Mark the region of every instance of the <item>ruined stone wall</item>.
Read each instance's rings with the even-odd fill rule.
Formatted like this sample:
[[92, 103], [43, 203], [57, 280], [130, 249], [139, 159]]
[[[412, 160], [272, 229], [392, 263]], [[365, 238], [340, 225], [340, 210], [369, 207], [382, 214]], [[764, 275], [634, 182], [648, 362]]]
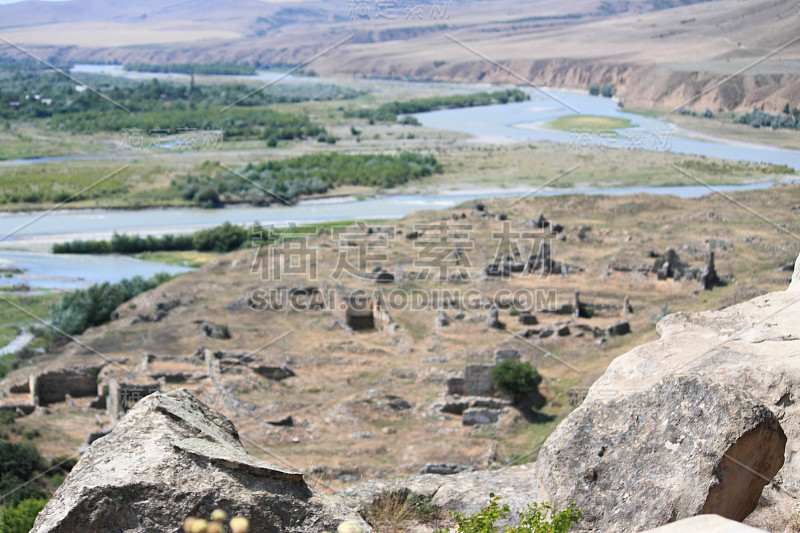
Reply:
[[491, 375], [491, 371], [494, 367], [494, 364], [472, 364], [466, 366], [464, 376], [464, 395], [471, 396], [486, 396], [491, 395], [494, 391]]
[[106, 406], [109, 415], [114, 424], [132, 407], [142, 398], [152, 393], [160, 390], [160, 385], [156, 383], [137, 384], [121, 383], [112, 378], [108, 382], [108, 394]]
[[47, 405], [53, 403], [65, 401], [66, 395], [73, 397], [80, 397], [95, 396], [97, 391], [97, 377], [101, 367], [69, 367], [29, 376], [29, 386], [31, 397], [31, 402], [35, 405]]

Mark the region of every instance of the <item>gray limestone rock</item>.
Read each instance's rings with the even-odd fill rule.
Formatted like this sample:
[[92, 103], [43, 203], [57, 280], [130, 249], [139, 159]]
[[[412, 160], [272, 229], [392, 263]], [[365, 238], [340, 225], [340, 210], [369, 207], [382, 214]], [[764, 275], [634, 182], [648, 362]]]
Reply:
[[643, 530], [702, 513], [711, 513], [741, 521], [755, 509], [764, 487], [783, 465], [786, 436], [777, 419], [769, 409], [738, 387], [723, 385], [692, 376], [670, 375], [650, 388], [609, 399], [589, 398], [565, 419], [542, 447], [538, 462], [538, 492], [545, 501], [564, 507], [575, 501], [584, 514], [576, 530], [609, 533]]
[[176, 532], [186, 516], [207, 516], [217, 507], [224, 509], [229, 516], [240, 515], [250, 519], [252, 533], [282, 532], [309, 533], [333, 531], [346, 519], [355, 519], [366, 532], [372, 531], [357, 514], [346, 508], [335, 498], [316, 494], [306, 484], [301, 473], [288, 471], [250, 456], [241, 444], [236, 430], [229, 420], [198, 401], [183, 388], [167, 393], [153, 393], [136, 404], [109, 434], [93, 442], [36, 520], [32, 533], [105, 533], [112, 532], [141, 533], [157, 531]]

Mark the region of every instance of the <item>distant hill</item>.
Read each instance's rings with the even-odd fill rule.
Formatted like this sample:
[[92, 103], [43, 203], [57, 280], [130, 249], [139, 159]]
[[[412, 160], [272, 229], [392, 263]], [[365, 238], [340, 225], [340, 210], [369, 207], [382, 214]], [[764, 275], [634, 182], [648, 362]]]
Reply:
[[[539, 0], [522, 4], [507, 0], [458, 1], [430, 0], [413, 9], [399, 2], [389, 9], [379, 2], [274, 2], [243, 0], [230, 4], [201, 0], [124, 2], [120, 0], [73, 0], [66, 2], [25, 1], [0, 7], [0, 35], [42, 55], [70, 61], [167, 63], [172, 62], [234, 62], [258, 65], [301, 63], [349, 36], [349, 40], [316, 61], [310, 68], [321, 74], [508, 83], [519, 83], [518, 79], [450, 39], [445, 34], [469, 44], [479, 54], [501, 62], [537, 84], [584, 89], [592, 82], [616, 86], [616, 94], [631, 106], [671, 108], [703, 94], [688, 106], [703, 110], [749, 109], [757, 105], [776, 112], [788, 102], [799, 103], [800, 45], [793, 43], [800, 21], [795, 0], [577, 0], [573, 2]], [[719, 83], [741, 69], [745, 74], [725, 84]], [[12, 48], [4, 48], [0, 54], [19, 54]]]

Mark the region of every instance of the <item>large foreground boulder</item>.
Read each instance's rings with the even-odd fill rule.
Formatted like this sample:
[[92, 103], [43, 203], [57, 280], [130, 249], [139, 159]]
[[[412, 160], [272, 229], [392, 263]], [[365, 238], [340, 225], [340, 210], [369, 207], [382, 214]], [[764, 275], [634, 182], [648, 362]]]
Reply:
[[583, 404], [560, 425], [541, 450], [538, 463], [539, 496], [560, 508], [574, 501], [584, 514], [578, 529], [605, 532], [639, 531], [702, 513], [711, 513], [741, 521], [755, 508], [763, 488], [783, 465], [786, 437], [772, 412], [740, 389], [689, 376], [670, 376], [649, 389], [612, 400], [598, 400]]
[[33, 533], [178, 532], [185, 517], [192, 515], [206, 517], [218, 506], [229, 514], [249, 517], [252, 533], [316, 533], [335, 530], [344, 519], [355, 519], [365, 531], [372, 531], [353, 511], [347, 508], [336, 498], [315, 494], [304, 482], [302, 474], [282, 469], [248, 455], [240, 442], [236, 429], [228, 419], [199, 402], [184, 389], [165, 393], [153, 393], [135, 404], [110, 434], [94, 441], [36, 520]]
[[677, 521], [667, 525], [643, 533], [758, 533], [762, 531], [722, 517], [713, 515], [702, 515]]
[[[749, 482], [766, 484], [755, 508], [744, 520], [746, 524], [782, 533], [796, 508], [795, 495], [800, 494], [800, 437], [800, 289], [800, 258], [787, 291], [773, 292], [727, 308], [699, 313], [677, 313], [666, 317], [657, 324], [658, 340], [644, 344], [615, 359], [590, 389], [582, 406], [571, 414], [545, 445], [540, 460], [540, 496], [546, 500], [551, 493], [564, 500], [583, 498], [597, 523], [615, 524], [607, 530], [631, 530], [638, 512], [665, 518], [659, 510], [666, 506], [676, 511], [671, 521], [698, 509], [702, 494], [693, 488], [699, 484], [711, 499], [713, 487], [705, 486], [707, 482], [727, 484], [721, 472], [736, 472], [728, 457], [739, 457], [726, 451], [737, 442], [742, 450], [756, 446], [748, 460], [765, 461], [741, 492], [742, 510], [733, 515], [740, 519], [749, 509], [756, 487]], [[607, 447], [604, 455], [616, 449], [619, 459], [624, 458], [620, 445], [629, 450], [638, 445], [646, 456], [629, 456], [617, 466], [630, 474], [627, 484], [613, 489], [618, 503], [603, 510], [590, 508], [606, 500], [592, 493], [588, 486], [602, 487], [608, 469], [585, 470], [606, 463], [602, 457], [590, 462], [588, 452], [577, 455], [584, 463], [573, 463], [571, 473], [581, 479], [563, 481], [578, 491], [572, 496], [546, 479], [546, 472], [558, 473], [562, 467], [551, 464], [558, 449], [563, 447], [562, 457], [578, 451], [570, 442], [570, 434]], [[752, 444], [772, 435], [768, 449], [772, 450], [778, 431], [765, 431], [773, 426], [759, 405], [767, 408], [779, 422], [787, 438], [783, 465], [774, 477], [761, 445]], [[653, 467], [656, 451], [663, 461], [663, 479], [676, 479], [671, 496], [664, 493], [666, 485], [652, 485], [641, 468]], [[713, 448], [701, 447], [713, 455], [686, 455], [688, 444], [702, 437], [705, 424], [710, 438], [714, 432]], [[697, 405], [694, 420], [688, 405], [679, 404], [673, 393], [708, 399]], [[597, 425], [590, 434], [583, 435], [590, 417]], [[654, 425], [657, 420], [673, 429], [674, 435]], [[691, 389], [680, 381], [688, 376], [695, 378]], [[690, 479], [692, 469], [702, 473], [702, 478]], [[668, 410], [654, 401], [659, 393]], [[760, 430], [747, 430], [761, 418]], [[713, 477], [708, 477], [708, 465], [715, 469]], [[646, 512], [640, 506], [649, 498]], [[611, 438], [614, 448], [603, 443]], [[747, 419], [726, 419], [728, 415]], [[610, 420], [623, 415], [624, 421]], [[664, 451], [679, 453], [665, 456]], [[622, 423], [630, 424], [623, 432]], [[649, 528], [660, 524], [649, 522]]]

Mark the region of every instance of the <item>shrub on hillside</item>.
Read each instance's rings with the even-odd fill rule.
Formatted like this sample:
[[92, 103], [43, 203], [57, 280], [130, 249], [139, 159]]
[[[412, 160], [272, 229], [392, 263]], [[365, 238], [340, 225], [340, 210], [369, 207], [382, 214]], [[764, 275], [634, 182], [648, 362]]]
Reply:
[[58, 303], [51, 308], [49, 319], [56, 332], [71, 335], [78, 335], [90, 327], [102, 324], [110, 320], [112, 312], [120, 305], [141, 293], [152, 289], [169, 280], [171, 276], [162, 273], [156, 275], [149, 279], [145, 279], [139, 276], [112, 284], [107, 282], [93, 285], [84, 290], [78, 290], [64, 294]]
[[248, 229], [226, 222], [219, 226], [205, 230], [198, 231], [193, 236], [193, 241], [194, 249], [200, 251], [228, 252], [239, 248], [248, 239]]
[[1, 504], [12, 505], [26, 498], [36, 498], [43, 497], [44, 493], [38, 485], [31, 483], [25, 484], [39, 468], [44, 468], [42, 460], [34, 445], [28, 442], [22, 443], [0, 440], [0, 492], [3, 496]]
[[491, 376], [495, 389], [509, 396], [517, 403], [538, 392], [538, 387], [541, 382], [541, 377], [536, 370], [530, 363], [507, 359], [500, 363], [491, 370]]

